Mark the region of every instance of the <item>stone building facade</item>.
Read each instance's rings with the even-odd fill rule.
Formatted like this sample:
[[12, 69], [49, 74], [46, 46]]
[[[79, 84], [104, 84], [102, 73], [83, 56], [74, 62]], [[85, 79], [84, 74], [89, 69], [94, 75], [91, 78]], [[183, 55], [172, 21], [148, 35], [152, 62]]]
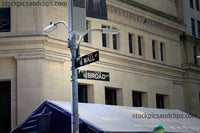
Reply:
[[[107, 35], [94, 31], [90, 33], [82, 40], [80, 48], [81, 56], [98, 50], [100, 53], [100, 61], [86, 66], [80, 67], [78, 71], [85, 70], [109, 72], [110, 78], [109, 82], [79, 79], [79, 101], [83, 102], [129, 106], [141, 106], [155, 108], [178, 109], [199, 115], [199, 100], [196, 95], [199, 91], [199, 80], [196, 78], [194, 82], [187, 78], [190, 74], [187, 75], [185, 67], [183, 67], [185, 54], [183, 48], [183, 44], [179, 37], [185, 32], [186, 28], [182, 23], [178, 22], [179, 15], [177, 9], [176, 1], [170, 0], [165, 0], [166, 3], [158, 2], [154, 5], [142, 1], [118, 0], [107, 0], [108, 20], [103, 20], [87, 17], [87, 27], [100, 29], [109, 25], [113, 28], [120, 30], [120, 34], [116, 35]], [[70, 53], [66, 41], [68, 36], [65, 27], [61, 25], [52, 33], [43, 33], [43, 29], [48, 25], [50, 21], [55, 22], [61, 20], [67, 20], [67, 6], [43, 6], [19, 7], [15, 6], [5, 7], [0, 3], [0, 10], [8, 13], [10, 17], [5, 17], [9, 25], [3, 28], [5, 30], [0, 32], [0, 84], [6, 84], [8, 99], [7, 109], [10, 110], [10, 115], [6, 114], [11, 118], [10, 128], [14, 128], [19, 123], [36, 107], [45, 99], [70, 101], [71, 97], [70, 82], [70, 61], [69, 57]], [[191, 92], [191, 96], [188, 92], [190, 92], [189, 85], [186, 88], [186, 83], [191, 82], [190, 86], [195, 86], [196, 90]], [[194, 76], [199, 73], [199, 66], [194, 69]], [[158, 9], [162, 4], [163, 8], [166, 4], [169, 4], [169, 8]], [[186, 100], [187, 94], [189, 95], [192, 105]], [[196, 94], [194, 100], [192, 94]], [[156, 1], [153, 0], [149, 3]]]
[[185, 71], [184, 75], [184, 79], [185, 87], [184, 86], [185, 92], [185, 105], [186, 111], [192, 114], [197, 114], [199, 117], [200, 113], [200, 105], [199, 107], [200, 101], [200, 59], [197, 59], [197, 56], [200, 55], [200, 5], [199, 0], [182, 0], [184, 1], [177, 0], [179, 6], [178, 9], [179, 12], [183, 12], [178, 14], [179, 19], [186, 25], [186, 30], [184, 34], [180, 37], [181, 41], [182, 59], [182, 67]]

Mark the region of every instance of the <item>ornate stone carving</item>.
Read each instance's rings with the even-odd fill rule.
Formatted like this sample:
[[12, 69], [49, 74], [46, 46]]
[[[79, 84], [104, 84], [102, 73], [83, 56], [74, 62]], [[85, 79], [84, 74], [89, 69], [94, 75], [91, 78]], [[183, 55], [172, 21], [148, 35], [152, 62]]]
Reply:
[[[107, 6], [108, 12], [110, 12], [122, 17], [123, 17], [127, 20], [131, 22], [132, 21], [140, 23], [138, 24], [143, 24], [145, 27], [145, 25], [148, 26], [159, 29], [160, 30], [164, 30], [162, 31], [169, 32], [175, 34], [180, 34], [182, 31], [179, 29], [172, 26], [176, 25], [180, 25], [182, 24], [177, 24], [177, 22], [174, 22], [170, 20], [165, 20], [171, 22], [167, 24], [166, 24], [163, 22], [162, 21], [163, 17], [162, 19], [159, 19], [160, 16], [158, 16], [154, 18], [150, 19], [149, 16], [145, 16], [139, 15], [133, 12], [131, 12], [127, 10], [121, 9], [123, 8], [116, 7], [112, 5], [108, 4]], [[131, 27], [132, 25], [133, 27], [133, 24], [129, 23]], [[143, 14], [146, 15], [148, 14]], [[114, 20], [117, 21], [119, 20]], [[112, 20], [112, 17], [111, 18]], [[182, 27], [183, 29], [183, 26]]]

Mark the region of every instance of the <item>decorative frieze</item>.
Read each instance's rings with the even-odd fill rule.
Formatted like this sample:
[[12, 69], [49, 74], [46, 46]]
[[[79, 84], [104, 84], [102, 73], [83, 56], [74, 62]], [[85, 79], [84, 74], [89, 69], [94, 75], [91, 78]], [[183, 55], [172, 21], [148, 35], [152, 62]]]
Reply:
[[[24, 50], [20, 52], [18, 50], [16, 57], [15, 55], [15, 59], [20, 60], [45, 60], [49, 61], [63, 64], [66, 60], [67, 59], [67, 55], [58, 53], [54, 51], [50, 51], [42, 49], [38, 49], [40, 50], [32, 50], [31, 52], [29, 49], [27, 53], [26, 51], [28, 50]], [[0, 52], [1, 54], [1, 50]]]
[[11, 39], [5, 38], [1, 38], [0, 53], [0, 58], [3, 57], [13, 57], [17, 60], [43, 60], [52, 62], [61, 63], [63, 64], [68, 58], [69, 60], [69, 52], [66, 51], [67, 49], [65, 42], [55, 40], [51, 39], [44, 38], [44, 36], [28, 36], [24, 37], [14, 37]]
[[[142, 14], [138, 12], [138, 13], [134, 10], [132, 9], [131, 11], [127, 9], [127, 10], [119, 7], [121, 6], [116, 7], [116, 6], [109, 3], [108, 3], [107, 7], [108, 11], [109, 12], [113, 14], [109, 16], [111, 20], [114, 19], [112, 15], [115, 14], [117, 15], [115, 16], [123, 17], [125, 21], [123, 22], [125, 23], [129, 23], [127, 24], [134, 27], [134, 24], [136, 21], [138, 25], [139, 24], [143, 24], [141, 25], [153, 28], [156, 28], [156, 30], [163, 30], [164, 32], [168, 32], [174, 34], [180, 34], [184, 31], [185, 27], [182, 25], [176, 22], [169, 20], [161, 21], [166, 18], [164, 18], [160, 16], [157, 16], [153, 14], [151, 16], [147, 15], [150, 14], [150, 13], [146, 11], [147, 13]], [[113, 21], [117, 21], [121, 22], [120, 21], [116, 19]], [[155, 18], [151, 17], [154, 16], [155, 16]], [[130, 22], [134, 22], [134, 23], [130, 23]], [[132, 8], [134, 8], [133, 6]]]

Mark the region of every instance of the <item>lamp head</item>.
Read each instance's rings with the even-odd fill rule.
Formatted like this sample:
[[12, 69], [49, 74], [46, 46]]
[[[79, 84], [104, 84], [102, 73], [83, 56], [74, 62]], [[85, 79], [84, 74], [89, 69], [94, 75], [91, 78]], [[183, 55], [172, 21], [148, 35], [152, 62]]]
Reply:
[[57, 28], [57, 24], [50, 22], [50, 25], [46, 27], [43, 31], [46, 33], [49, 33], [53, 31]]
[[108, 34], [119, 34], [121, 32], [119, 30], [115, 29], [111, 29], [109, 25], [107, 28], [102, 28], [101, 33]]
[[200, 56], [197, 56], [197, 58], [200, 58]]

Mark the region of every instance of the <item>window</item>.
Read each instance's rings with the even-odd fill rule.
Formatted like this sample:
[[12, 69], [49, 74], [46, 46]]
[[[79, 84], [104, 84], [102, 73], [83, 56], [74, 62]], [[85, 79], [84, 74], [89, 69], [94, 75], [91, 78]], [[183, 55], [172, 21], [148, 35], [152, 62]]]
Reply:
[[103, 47], [106, 47], [107, 45], [106, 36], [107, 35], [103, 33], [102, 36], [102, 43]]
[[142, 105], [142, 92], [133, 91], [132, 94], [133, 106], [136, 107], [141, 107]]
[[152, 53], [153, 59], [157, 59], [157, 48], [156, 45], [157, 47], [156, 42], [155, 40], [152, 40]]
[[117, 91], [116, 93], [117, 90], [116, 89], [106, 88], [105, 89], [105, 103], [109, 105], [117, 105]]
[[[88, 33], [84, 36], [84, 39], [83, 37], [84, 42], [88, 43]], [[88, 23], [90, 22], [86, 21], [86, 30], [88, 30]]]
[[[91, 33], [88, 33], [84, 36], [83, 40], [84, 42], [89, 43], [89, 34]], [[90, 23], [87, 19], [86, 24], [86, 29], [88, 30], [90, 27]]]
[[119, 34], [114, 34], [112, 35], [113, 43], [113, 49], [117, 50], [118, 48], [119, 50]]
[[117, 35], [115, 34], [113, 34], [113, 49], [117, 49]]
[[193, 0], [190, 0], [190, 7], [193, 8], [194, 8], [193, 4]]
[[[109, 45], [108, 35], [103, 33], [102, 36], [102, 46], [104, 47], [108, 47]], [[102, 28], [108, 28], [106, 26], [102, 26]]]
[[199, 12], [199, 0], [196, 0], [196, 8]]
[[198, 25], [198, 36], [200, 39], [200, 21], [197, 21]]
[[195, 46], [193, 48], [193, 52], [194, 64], [197, 64], [197, 50]]
[[78, 101], [80, 102], [87, 103], [88, 102], [87, 91], [87, 85], [78, 85]]
[[0, 8], [0, 32], [10, 32], [10, 8]]
[[160, 51], [161, 57], [161, 61], [164, 61], [164, 43], [160, 43]]
[[153, 59], [156, 59], [155, 50], [155, 42], [156, 41], [152, 40], [152, 47]]
[[156, 102], [157, 108], [164, 108], [164, 95], [156, 94]]
[[11, 82], [9, 81], [7, 82], [0, 82], [0, 131], [4, 133], [9, 133], [11, 129]]
[[133, 45], [134, 35], [133, 34], [129, 34], [128, 36], [129, 40], [129, 53], [133, 53]]
[[193, 36], [197, 35], [195, 33], [195, 20], [192, 18], [191, 17], [191, 22], [192, 34]]
[[199, 47], [199, 52], [198, 56], [200, 56], [200, 49]]
[[138, 36], [138, 53], [141, 57], [142, 55], [142, 37], [140, 36]]
[[200, 92], [199, 94], [199, 103], [200, 101]]

